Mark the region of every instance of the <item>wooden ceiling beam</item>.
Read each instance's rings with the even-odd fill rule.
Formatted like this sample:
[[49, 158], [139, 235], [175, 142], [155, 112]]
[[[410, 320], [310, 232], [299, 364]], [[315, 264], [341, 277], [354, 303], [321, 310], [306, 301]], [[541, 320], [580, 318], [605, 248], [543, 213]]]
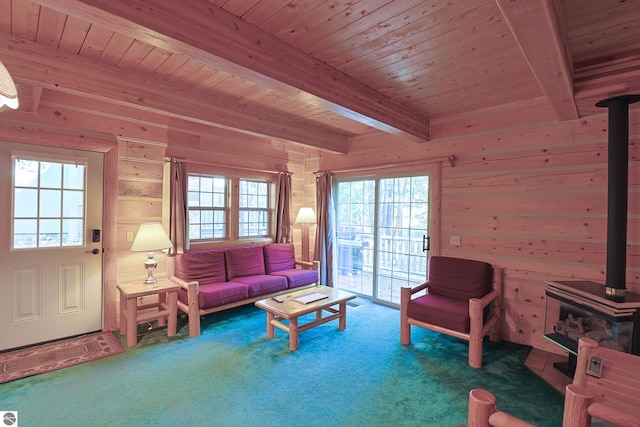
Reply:
[[117, 138], [113, 135], [100, 134], [93, 132], [83, 132], [71, 130], [61, 130], [60, 128], [44, 126], [19, 120], [3, 119], [2, 124], [2, 136], [3, 140], [29, 144], [34, 144], [52, 147], [82, 150], [87, 150], [87, 147], [91, 147], [91, 151], [106, 152], [117, 146]]
[[41, 86], [36, 86], [28, 84], [19, 84], [18, 88], [19, 110], [25, 112], [33, 113], [37, 113], [39, 107], [43, 89]]
[[0, 56], [18, 84], [27, 84], [64, 92], [78, 94], [91, 98], [161, 114], [207, 125], [235, 130], [245, 133], [290, 141], [338, 153], [348, 153], [348, 135], [326, 129], [261, 106], [243, 102], [227, 95], [207, 93], [182, 87], [151, 77], [142, 78], [134, 73], [86, 58], [6, 35], [0, 34]]
[[566, 34], [562, 29], [566, 27], [558, 0], [495, 0], [520, 48], [544, 95], [553, 109], [558, 120], [569, 120], [579, 118], [574, 96], [573, 79], [573, 63]]
[[430, 126], [428, 120], [357, 80], [226, 11], [207, 0], [173, 1], [157, 0], [33, 0], [41, 5], [88, 21], [158, 47], [190, 57], [206, 65], [257, 83], [312, 104], [320, 106], [340, 115], [386, 132], [403, 136], [414, 141], [422, 142], [430, 140]]

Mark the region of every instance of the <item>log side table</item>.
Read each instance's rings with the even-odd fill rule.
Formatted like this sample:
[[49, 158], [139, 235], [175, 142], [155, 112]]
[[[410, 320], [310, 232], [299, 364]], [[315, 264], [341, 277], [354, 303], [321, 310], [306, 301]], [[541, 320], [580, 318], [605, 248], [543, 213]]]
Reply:
[[[143, 322], [151, 320], [157, 320], [159, 326], [164, 326], [166, 320], [167, 325], [167, 336], [171, 337], [175, 335], [177, 331], [177, 292], [181, 287], [167, 279], [158, 279], [157, 283], [150, 285], [139, 282], [118, 284], [117, 287], [120, 292], [120, 334], [127, 336], [127, 347], [132, 347], [137, 345], [137, 324]], [[158, 301], [153, 303], [138, 305], [138, 298], [149, 295], [157, 295]], [[148, 309], [156, 309], [153, 311], [141, 312]]]

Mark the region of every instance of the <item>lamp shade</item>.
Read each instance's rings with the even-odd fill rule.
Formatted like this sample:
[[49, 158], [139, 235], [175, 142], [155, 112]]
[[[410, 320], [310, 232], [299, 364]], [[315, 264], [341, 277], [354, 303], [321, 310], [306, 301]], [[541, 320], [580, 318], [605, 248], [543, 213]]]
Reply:
[[139, 228], [131, 247], [131, 251], [151, 251], [171, 248], [173, 247], [172, 243], [160, 223], [152, 223], [142, 223]]
[[301, 207], [294, 222], [297, 224], [316, 224], [316, 219], [315, 214], [313, 208], [309, 207]]
[[18, 95], [16, 87], [8, 71], [4, 65], [0, 61], [0, 109], [5, 105], [12, 109], [17, 109], [19, 104], [18, 99]]

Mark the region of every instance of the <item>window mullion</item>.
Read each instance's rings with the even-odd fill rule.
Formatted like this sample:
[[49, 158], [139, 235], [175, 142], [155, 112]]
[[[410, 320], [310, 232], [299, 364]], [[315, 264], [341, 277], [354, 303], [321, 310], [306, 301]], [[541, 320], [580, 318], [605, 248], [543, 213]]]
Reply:
[[229, 179], [229, 184], [230, 188], [227, 206], [228, 229], [232, 240], [239, 240], [239, 184], [240, 178], [234, 177]]

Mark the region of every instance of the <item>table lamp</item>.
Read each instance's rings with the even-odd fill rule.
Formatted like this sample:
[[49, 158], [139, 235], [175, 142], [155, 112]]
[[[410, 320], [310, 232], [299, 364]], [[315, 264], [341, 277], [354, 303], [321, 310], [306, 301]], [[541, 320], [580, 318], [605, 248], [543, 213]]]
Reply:
[[172, 243], [160, 223], [151, 222], [149, 223], [142, 223], [139, 228], [131, 247], [131, 251], [148, 251], [148, 258], [144, 264], [148, 275], [144, 283], [150, 285], [157, 283], [157, 279], [152, 275], [157, 266], [157, 262], [154, 258], [153, 250], [159, 250], [172, 248]]
[[315, 214], [313, 208], [309, 207], [301, 207], [294, 222], [296, 224], [301, 224], [302, 230], [302, 261], [309, 261], [309, 224], [316, 224], [316, 219]]

